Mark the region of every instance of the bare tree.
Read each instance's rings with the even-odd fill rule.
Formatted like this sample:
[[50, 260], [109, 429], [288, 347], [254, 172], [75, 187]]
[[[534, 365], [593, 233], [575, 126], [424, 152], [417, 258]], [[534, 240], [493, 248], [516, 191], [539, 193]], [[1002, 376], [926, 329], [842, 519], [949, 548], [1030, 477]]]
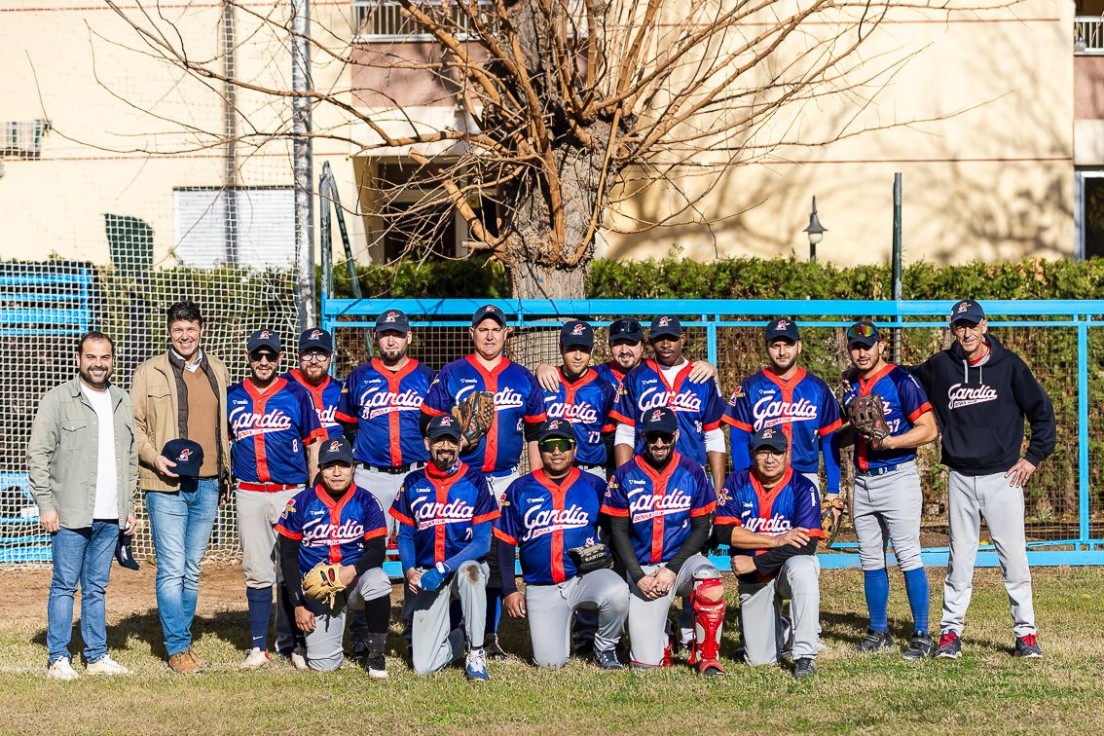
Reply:
[[[724, 218], [702, 206], [737, 166], [879, 129], [922, 122], [865, 115], [881, 89], [917, 51], [869, 41], [890, 18], [939, 19], [966, 7], [947, 0], [382, 0], [364, 5], [360, 18], [369, 25], [393, 10], [404, 33], [424, 35], [428, 44], [352, 44], [352, 28], [316, 27], [309, 39], [317, 63], [346, 69], [348, 84], [310, 90], [316, 114], [333, 121], [312, 134], [347, 141], [366, 157], [402, 151], [412, 168], [399, 182], [368, 176], [357, 183], [385, 226], [401, 233], [412, 252], [441, 226], [443, 209], [458, 211], [469, 229], [472, 250], [490, 252], [508, 266], [516, 297], [580, 297], [599, 232], [638, 232], [671, 225], [711, 227]], [[154, 0], [122, 5], [106, 0], [145, 43], [145, 51], [170, 62], [226, 98], [229, 89], [286, 101], [293, 91], [270, 80], [230, 74], [218, 55], [196, 55]], [[223, 2], [238, 12], [241, 43], [255, 43], [263, 36], [288, 41], [287, 3]], [[403, 80], [428, 79], [456, 112], [453, 123], [427, 127], [410, 115]], [[286, 115], [275, 123], [237, 125], [234, 140], [258, 140], [291, 135]], [[386, 206], [412, 187], [424, 194], [398, 211]], [[810, 126], [803, 114], [835, 110], [831, 125]], [[227, 145], [227, 133], [214, 130], [203, 145]], [[1015, 2], [981, 0], [986, 9], [997, 9]], [[664, 207], [643, 206], [661, 191]], [[274, 54], [272, 64], [286, 64], [286, 56]], [[369, 134], [352, 135], [352, 125]]]

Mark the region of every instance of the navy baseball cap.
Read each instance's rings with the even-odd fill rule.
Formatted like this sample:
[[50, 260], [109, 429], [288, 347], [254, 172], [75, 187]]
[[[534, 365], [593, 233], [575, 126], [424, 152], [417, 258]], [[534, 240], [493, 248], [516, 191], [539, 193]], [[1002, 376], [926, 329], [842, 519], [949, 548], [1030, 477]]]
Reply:
[[678, 427], [677, 419], [673, 411], [668, 408], [661, 407], [650, 409], [642, 414], [640, 422], [641, 433], [646, 434], [655, 432], [669, 434], [673, 434], [677, 431]]
[[573, 429], [569, 421], [559, 418], [553, 418], [544, 422], [539, 429], [538, 437], [538, 441], [555, 438], [566, 439], [573, 441], [576, 439]]
[[754, 433], [750, 443], [750, 447], [753, 452], [761, 448], [766, 447], [774, 449], [783, 452], [788, 448], [788, 441], [783, 431], [777, 427], [767, 427], [759, 430]]
[[140, 567], [133, 554], [132, 546], [133, 536], [120, 533], [117, 542], [115, 552], [115, 557], [118, 564], [126, 568], [139, 571]]
[[609, 333], [608, 342], [611, 344], [618, 341], [639, 342], [643, 341], [644, 335], [642, 325], [638, 320], [631, 318], [624, 318], [613, 321], [609, 328]]
[[198, 477], [204, 458], [204, 452], [202, 446], [198, 443], [188, 439], [179, 438], [168, 441], [163, 448], [161, 454], [176, 465], [171, 469], [175, 474], [185, 477]]
[[377, 333], [390, 331], [408, 335], [410, 331], [409, 321], [407, 316], [402, 310], [388, 310], [378, 315], [375, 322], [375, 329]]
[[353, 459], [352, 446], [346, 438], [342, 437], [327, 439], [322, 442], [319, 452], [319, 467], [323, 467], [334, 463], [353, 464]]
[[589, 323], [581, 320], [572, 320], [565, 323], [561, 329], [559, 341], [562, 348], [576, 347], [577, 346], [584, 347], [588, 352], [593, 349], [594, 341], [594, 336], [593, 329]]
[[848, 345], [859, 344], [865, 347], [869, 347], [880, 341], [881, 337], [877, 327], [872, 321], [864, 320], [852, 324], [847, 331], [847, 337]]
[[298, 344], [299, 353], [302, 354], [309, 350], [320, 350], [327, 354], [333, 354], [333, 337], [331, 333], [321, 328], [312, 328], [301, 333]]
[[981, 320], [985, 318], [985, 313], [982, 307], [976, 300], [970, 299], [958, 301], [951, 309], [949, 320], [952, 325], [960, 321], [965, 321], [974, 324], [978, 324]]
[[251, 354], [262, 348], [268, 348], [278, 354], [282, 353], [282, 346], [281, 341], [278, 335], [275, 331], [267, 329], [263, 329], [255, 332], [247, 339], [247, 352]]
[[769, 322], [766, 326], [764, 334], [765, 342], [769, 344], [776, 339], [786, 339], [792, 342], [796, 342], [800, 340], [799, 332], [797, 326], [791, 319], [781, 318]]
[[506, 326], [506, 319], [504, 313], [496, 306], [489, 304], [481, 307], [475, 312], [472, 318], [472, 327], [476, 327], [484, 320], [488, 318], [493, 319], [503, 326]]
[[427, 438], [431, 440], [447, 437], [459, 442], [462, 434], [461, 427], [455, 418], [449, 414], [442, 414], [431, 419], [427, 425], [426, 434]]
[[650, 340], [654, 341], [660, 337], [668, 337], [679, 338], [683, 333], [682, 327], [678, 318], [673, 315], [661, 315], [656, 317], [651, 321], [650, 328]]

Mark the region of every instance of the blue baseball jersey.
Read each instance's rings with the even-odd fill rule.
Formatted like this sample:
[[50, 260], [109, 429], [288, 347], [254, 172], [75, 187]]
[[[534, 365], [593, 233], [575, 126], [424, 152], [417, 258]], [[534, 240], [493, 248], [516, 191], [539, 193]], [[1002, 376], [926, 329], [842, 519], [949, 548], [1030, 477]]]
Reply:
[[461, 462], [453, 473], [444, 473], [431, 464], [406, 476], [389, 512], [401, 524], [413, 527], [416, 559], [414, 565], [427, 568], [451, 558], [473, 541], [473, 525], [493, 521], [499, 517], [499, 510], [483, 474]]
[[355, 460], [379, 467], [397, 467], [413, 463], [425, 463], [428, 459], [420, 427], [421, 408], [435, 374], [432, 369], [411, 358], [399, 371], [390, 371], [378, 358], [356, 367], [347, 378], [342, 388], [336, 415], [340, 422], [357, 423], [358, 429], [353, 451]]
[[277, 534], [300, 542], [298, 557], [300, 576], [321, 562], [346, 565], [354, 565], [364, 555], [365, 541], [386, 536], [387, 532], [385, 517], [378, 501], [371, 493], [351, 485], [342, 496], [334, 498], [320, 484], [297, 494], [288, 502], [275, 527]]
[[748, 444], [753, 433], [766, 427], [779, 427], [788, 440], [790, 451], [790, 463], [799, 473], [818, 472], [820, 450], [826, 446], [826, 438], [842, 427], [839, 404], [828, 385], [821, 379], [799, 367], [789, 380], [784, 380], [771, 371], [762, 370], [743, 380], [737, 387], [726, 408], [723, 421], [732, 427], [731, 442], [733, 465], [736, 470], [742, 470], [752, 466]]
[[639, 454], [616, 470], [604, 494], [601, 512], [608, 515], [629, 518], [634, 551], [640, 564], [656, 564], [668, 561], [674, 557], [690, 533], [690, 518], [712, 514], [716, 506], [716, 494], [713, 486], [707, 479], [700, 465], [676, 452], [662, 472], [655, 471]]
[[502, 356], [494, 370], [486, 370], [473, 354], [444, 366], [433, 381], [421, 410], [431, 417], [447, 413], [471, 391], [488, 391], [495, 396], [495, 419], [485, 437], [473, 448], [467, 448], [461, 458], [465, 463], [486, 473], [506, 474], [517, 466], [525, 445], [523, 424], [539, 424], [546, 419], [542, 391], [535, 378], [526, 368]]
[[[727, 477], [718, 496], [718, 502], [714, 526], [728, 525], [743, 528], [753, 533], [776, 536], [798, 527], [807, 529], [809, 538], [823, 538], [821, 526], [821, 503], [817, 488], [801, 474], [788, 467], [781, 480], [769, 491], [764, 488], [754, 473], [746, 470], [736, 471]], [[767, 550], [742, 550], [734, 547], [729, 550], [732, 555], [743, 554], [752, 557]], [[743, 579], [763, 582], [772, 578], [755, 572], [741, 577]]]
[[294, 369], [282, 375], [284, 379], [295, 382], [308, 392], [317, 415], [320, 425], [325, 432], [325, 436], [330, 439], [342, 437], [343, 433], [341, 425], [336, 416], [338, 402], [342, 391], [342, 384], [326, 374], [322, 383], [317, 386], [310, 384], [304, 377], [299, 369]]
[[264, 393], [258, 392], [250, 378], [227, 388], [228, 427], [232, 444], [232, 472], [237, 481], [253, 483], [305, 484], [309, 481], [305, 446], [325, 436], [309, 394], [297, 384], [281, 377], [276, 379]]
[[[924, 390], [913, 376], [891, 363], [887, 363], [867, 381], [856, 375], [847, 381], [843, 401], [845, 409], [856, 396], [876, 393], [883, 399], [885, 420], [893, 437], [909, 432], [918, 418], [933, 409]], [[917, 454], [916, 448], [881, 450], [873, 450], [867, 440], [856, 435], [855, 463], [860, 470], [870, 470], [914, 460]]]
[[560, 484], [552, 480], [540, 469], [513, 482], [506, 491], [494, 532], [495, 536], [504, 542], [518, 547], [523, 579], [527, 584], [542, 585], [561, 583], [577, 574], [577, 569], [566, 551], [575, 547], [596, 543], [599, 537], [597, 527], [601, 501], [607, 483], [592, 475], [572, 468]]
[[593, 370], [614, 389], [619, 394], [626, 374], [617, 363], [612, 360], [592, 367]]
[[614, 431], [614, 425], [609, 416], [617, 399], [617, 391], [606, 381], [602, 380], [594, 370], [590, 369], [574, 382], [568, 381], [561, 367], [559, 372], [559, 384], [555, 392], [543, 391], [546, 415], [549, 419], [562, 418], [570, 423], [576, 438], [575, 460], [578, 464], [604, 466], [607, 461], [607, 449], [601, 434]]

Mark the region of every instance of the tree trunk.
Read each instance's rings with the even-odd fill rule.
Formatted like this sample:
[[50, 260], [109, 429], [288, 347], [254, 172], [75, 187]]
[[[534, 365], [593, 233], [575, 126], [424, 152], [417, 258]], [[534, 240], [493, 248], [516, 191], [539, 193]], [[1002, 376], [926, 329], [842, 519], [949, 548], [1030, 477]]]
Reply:
[[550, 267], [530, 260], [512, 265], [509, 270], [513, 297], [521, 299], [581, 299], [585, 297], [585, 285], [588, 268], [584, 265], [573, 269]]

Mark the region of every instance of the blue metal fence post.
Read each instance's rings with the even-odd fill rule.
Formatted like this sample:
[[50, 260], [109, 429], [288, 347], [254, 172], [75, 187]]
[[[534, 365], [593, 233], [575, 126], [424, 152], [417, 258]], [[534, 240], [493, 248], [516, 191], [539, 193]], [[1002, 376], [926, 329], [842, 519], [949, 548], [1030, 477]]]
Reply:
[[1088, 330], [1088, 321], [1091, 317], [1087, 315], [1079, 315], [1074, 318], [1078, 320], [1078, 454], [1079, 507], [1079, 538], [1086, 543], [1090, 538], [1089, 475], [1089, 388], [1088, 373], [1089, 369]]
[[718, 366], [717, 351], [717, 323], [720, 319], [720, 315], [714, 315], [712, 319], [707, 315], [702, 315], [702, 319], [707, 322], [707, 361], [717, 367]]

